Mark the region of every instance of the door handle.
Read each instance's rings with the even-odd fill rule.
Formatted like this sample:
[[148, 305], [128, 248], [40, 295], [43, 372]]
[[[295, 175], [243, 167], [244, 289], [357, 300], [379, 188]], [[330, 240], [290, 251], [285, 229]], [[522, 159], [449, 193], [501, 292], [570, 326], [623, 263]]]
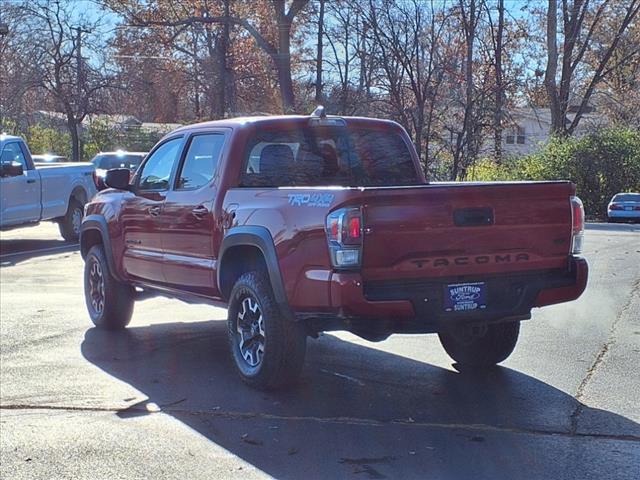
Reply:
[[149, 215], [156, 217], [160, 215], [161, 211], [161, 206], [150, 206], [148, 210]]
[[26, 183], [31, 184], [36, 182], [36, 180], [34, 179], [27, 179]]
[[201, 219], [203, 218], [210, 213], [208, 208], [203, 205], [200, 205], [192, 209], [192, 213], [196, 218]]

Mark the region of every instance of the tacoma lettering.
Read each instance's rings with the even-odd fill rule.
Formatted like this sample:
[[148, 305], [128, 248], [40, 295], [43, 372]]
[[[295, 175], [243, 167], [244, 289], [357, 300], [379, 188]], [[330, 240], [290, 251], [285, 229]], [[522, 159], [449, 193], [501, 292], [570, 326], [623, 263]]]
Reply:
[[422, 268], [430, 264], [434, 267], [445, 267], [451, 265], [464, 265], [475, 264], [480, 265], [487, 264], [493, 261], [493, 263], [508, 263], [525, 262], [530, 260], [530, 256], [525, 253], [519, 253], [514, 255], [508, 254], [501, 255], [497, 254], [493, 256], [483, 255], [472, 257], [466, 256], [447, 258], [423, 259], [412, 260], [411, 262], [418, 268]]

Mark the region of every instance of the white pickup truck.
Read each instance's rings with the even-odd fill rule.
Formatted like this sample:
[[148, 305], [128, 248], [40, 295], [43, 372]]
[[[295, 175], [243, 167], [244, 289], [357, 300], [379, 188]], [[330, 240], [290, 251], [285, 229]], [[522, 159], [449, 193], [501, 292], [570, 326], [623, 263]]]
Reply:
[[62, 237], [68, 241], [78, 241], [84, 206], [96, 192], [94, 175], [95, 167], [90, 163], [57, 164], [35, 166], [29, 149], [23, 138], [0, 134], [0, 229], [5, 230], [49, 220], [58, 222]]

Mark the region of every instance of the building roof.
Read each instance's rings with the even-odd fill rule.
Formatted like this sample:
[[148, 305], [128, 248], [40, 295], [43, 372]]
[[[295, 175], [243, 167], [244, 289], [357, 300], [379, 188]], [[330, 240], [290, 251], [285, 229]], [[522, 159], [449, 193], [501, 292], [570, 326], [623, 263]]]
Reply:
[[[543, 126], [548, 127], [552, 124], [551, 116], [551, 112], [549, 108], [523, 107], [516, 107], [508, 110], [507, 113], [508, 120], [528, 119], [539, 123], [541, 127]], [[585, 126], [602, 125], [607, 123], [607, 118], [603, 114], [595, 112], [591, 112], [582, 114], [581, 125]], [[572, 112], [566, 114], [569, 121], [573, 121], [576, 114]]]

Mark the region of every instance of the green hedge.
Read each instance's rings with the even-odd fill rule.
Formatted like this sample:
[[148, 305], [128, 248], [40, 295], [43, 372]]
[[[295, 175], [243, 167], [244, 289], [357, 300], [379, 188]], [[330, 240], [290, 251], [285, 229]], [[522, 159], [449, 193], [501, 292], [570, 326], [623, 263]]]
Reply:
[[611, 128], [578, 138], [554, 138], [538, 152], [525, 157], [509, 159], [499, 165], [488, 159], [480, 160], [470, 173], [470, 180], [542, 180], [567, 179], [576, 183], [578, 194], [584, 203], [587, 214], [591, 217], [605, 217], [608, 202], [615, 193], [629, 191], [640, 191], [640, 131], [628, 128]]
[[38, 125], [33, 125], [27, 130], [26, 139], [32, 154], [45, 154], [49, 153], [66, 156], [70, 161], [71, 157], [71, 138], [69, 133], [65, 132], [61, 132], [52, 128], [49, 128]]

